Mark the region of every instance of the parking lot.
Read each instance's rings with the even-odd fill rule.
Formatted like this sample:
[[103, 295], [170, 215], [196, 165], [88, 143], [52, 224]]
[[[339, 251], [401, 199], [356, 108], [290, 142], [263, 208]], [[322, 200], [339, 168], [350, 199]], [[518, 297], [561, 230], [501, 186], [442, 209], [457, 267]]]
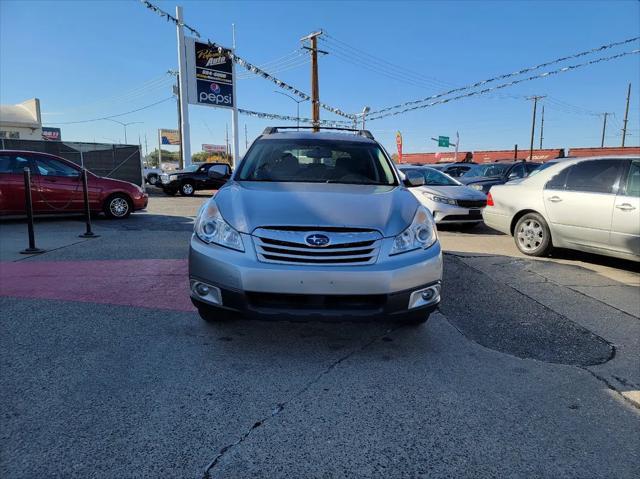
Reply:
[[36, 222], [37, 244], [48, 253], [26, 257], [17, 253], [27, 245], [24, 221], [6, 220], [1, 223], [0, 405], [2, 409], [0, 473], [5, 477], [189, 477], [200, 478], [293, 477], [636, 477], [640, 466], [640, 275], [633, 263], [573, 252], [557, 252], [550, 258], [535, 260], [520, 255], [511, 239], [484, 227], [462, 232], [450, 227], [439, 232], [446, 255], [442, 305], [424, 326], [407, 326], [378, 322], [350, 323], [237, 321], [212, 325], [202, 321], [189, 301], [186, 266], [187, 247], [197, 209], [210, 192], [190, 197], [166, 197], [152, 190], [148, 209], [123, 221], [94, 220], [95, 239], [77, 238], [85, 230], [82, 218], [47, 218]]

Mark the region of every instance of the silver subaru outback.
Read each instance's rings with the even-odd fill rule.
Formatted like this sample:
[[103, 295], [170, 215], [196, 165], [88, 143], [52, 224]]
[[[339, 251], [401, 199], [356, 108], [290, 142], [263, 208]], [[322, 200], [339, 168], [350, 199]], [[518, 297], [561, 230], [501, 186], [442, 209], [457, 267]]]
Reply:
[[264, 319], [332, 319], [347, 320], [389, 318], [412, 323], [425, 322], [441, 300], [442, 255], [432, 214], [416, 200], [407, 187], [423, 185], [423, 176], [408, 174], [403, 182], [389, 157], [368, 131], [304, 131], [270, 127], [253, 143], [232, 177], [200, 210], [190, 243], [189, 270], [191, 299], [204, 320], [216, 321], [239, 315]]

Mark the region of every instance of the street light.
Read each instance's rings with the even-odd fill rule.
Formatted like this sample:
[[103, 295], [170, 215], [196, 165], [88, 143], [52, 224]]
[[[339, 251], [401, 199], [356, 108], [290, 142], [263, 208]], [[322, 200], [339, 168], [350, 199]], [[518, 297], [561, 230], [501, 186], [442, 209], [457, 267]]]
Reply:
[[120, 121], [108, 118], [105, 118], [105, 120], [111, 121], [119, 124], [123, 126], [124, 128], [124, 143], [127, 144], [127, 132], [126, 127], [133, 124], [140, 124], [145, 123], [140, 121], [134, 122], [125, 123]]
[[285, 96], [296, 102], [297, 106], [297, 127], [299, 130], [300, 116], [299, 111], [299, 107], [300, 103], [307, 101], [309, 99], [305, 99], [299, 100], [292, 96], [283, 92], [275, 90], [274, 92]]
[[[364, 131], [365, 127], [365, 120], [366, 116], [371, 110], [369, 106], [366, 106], [362, 109], [364, 110], [360, 113], [356, 113], [355, 115], [356, 119], [358, 117], [362, 117], [362, 128]], [[357, 127], [357, 120], [354, 119], [354, 127]]]

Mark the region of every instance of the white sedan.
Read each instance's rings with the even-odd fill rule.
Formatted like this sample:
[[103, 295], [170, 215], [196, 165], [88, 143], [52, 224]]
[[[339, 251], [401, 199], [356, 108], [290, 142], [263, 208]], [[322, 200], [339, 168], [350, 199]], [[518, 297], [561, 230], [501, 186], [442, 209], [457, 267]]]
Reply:
[[425, 182], [423, 186], [409, 188], [416, 198], [426, 207], [430, 210], [437, 224], [464, 224], [473, 226], [482, 222], [482, 209], [486, 206], [487, 198], [485, 194], [464, 185], [448, 175], [430, 167], [402, 165], [397, 168], [403, 173], [413, 172], [422, 176]]
[[527, 255], [540, 256], [547, 254], [552, 247], [568, 248], [636, 261], [640, 261], [640, 157], [594, 157], [558, 161], [544, 165], [528, 178], [491, 188], [487, 205], [483, 212], [484, 222], [494, 229], [513, 236], [520, 251]]

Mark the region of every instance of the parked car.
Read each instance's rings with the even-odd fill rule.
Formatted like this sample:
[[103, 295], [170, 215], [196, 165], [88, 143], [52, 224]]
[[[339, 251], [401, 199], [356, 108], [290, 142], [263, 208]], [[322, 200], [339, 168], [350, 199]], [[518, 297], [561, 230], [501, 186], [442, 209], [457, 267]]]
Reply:
[[442, 255], [435, 224], [429, 211], [417, 201], [405, 185], [420, 186], [425, 182], [422, 176], [409, 172], [402, 182], [391, 159], [370, 133], [290, 131], [280, 128], [268, 128], [251, 146], [229, 182], [201, 207], [190, 243], [189, 266], [191, 298], [202, 318], [208, 321], [221, 320], [238, 313], [263, 318], [321, 318], [364, 319], [389, 317], [403, 322], [424, 323], [439, 302], [442, 273]]
[[566, 160], [554, 164], [523, 180], [493, 187], [488, 197], [488, 204], [483, 213], [485, 223], [492, 228], [514, 236], [517, 247], [525, 254], [535, 256], [545, 255], [554, 247], [568, 248], [638, 261], [640, 261], [640, 158], [595, 157]]
[[[2, 150], [0, 154], [0, 215], [22, 215], [26, 214], [25, 203], [24, 168], [29, 167], [32, 177], [32, 200], [34, 213], [39, 214], [75, 213], [84, 211], [84, 198], [81, 176], [82, 168], [75, 164], [62, 158], [50, 154], [35, 152]], [[137, 185], [123, 181], [102, 177], [87, 171], [87, 179], [90, 209], [93, 213], [102, 212], [110, 218], [127, 218], [133, 211], [146, 208], [149, 196]]]
[[158, 168], [154, 168], [145, 166], [143, 172], [145, 182], [154, 186], [160, 182], [161, 175], [164, 173], [162, 169]]
[[431, 164], [428, 166], [436, 169], [445, 173], [452, 177], [458, 178], [465, 175], [476, 163], [470, 162], [455, 162], [453, 163], [449, 163]]
[[457, 223], [473, 226], [482, 222], [482, 210], [486, 205], [487, 200], [485, 194], [464, 185], [455, 179], [442, 172], [430, 167], [402, 166], [398, 167], [402, 173], [413, 172], [424, 177], [425, 185], [409, 189], [419, 201], [430, 210], [437, 224]]
[[527, 177], [533, 171], [542, 165], [536, 162], [512, 161], [505, 161], [483, 164], [477, 164], [467, 171], [464, 175], [459, 178], [459, 181], [478, 191], [481, 191], [487, 194], [493, 185], [497, 185], [504, 184], [510, 181]]
[[178, 191], [184, 196], [190, 196], [199, 190], [205, 190], [218, 189], [224, 185], [231, 176], [231, 169], [229, 165], [225, 163], [204, 163], [200, 164], [194, 164], [182, 170], [178, 170], [170, 173], [163, 173], [161, 176], [161, 186], [164, 192], [169, 195], [175, 195]]

